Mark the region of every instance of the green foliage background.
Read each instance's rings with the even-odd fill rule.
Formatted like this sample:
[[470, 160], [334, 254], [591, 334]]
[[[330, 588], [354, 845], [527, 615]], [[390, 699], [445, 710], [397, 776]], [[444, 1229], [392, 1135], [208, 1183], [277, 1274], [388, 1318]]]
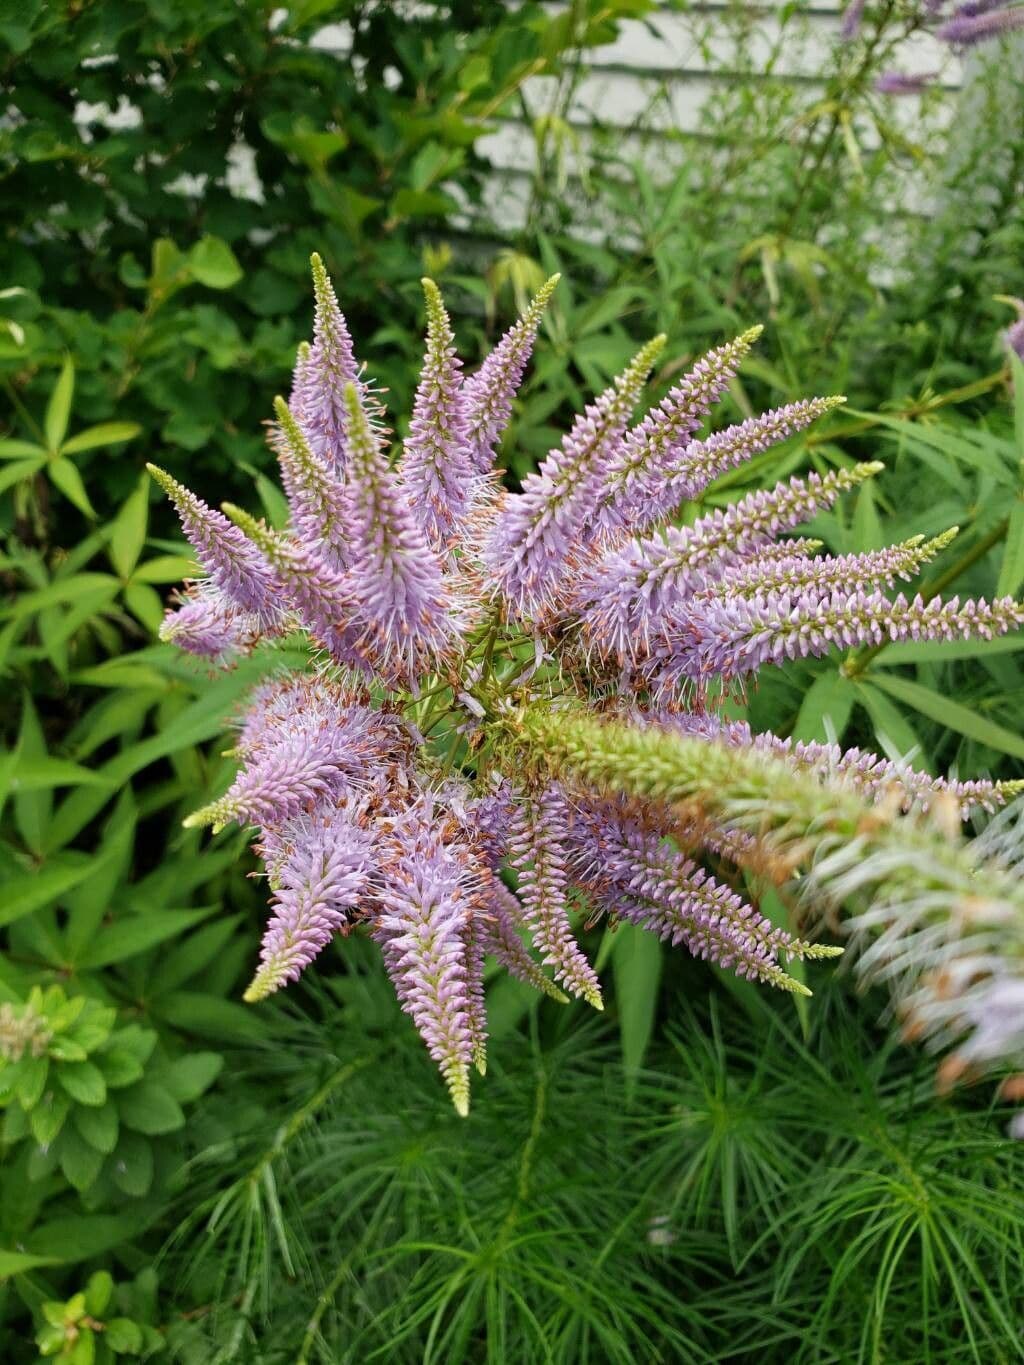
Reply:
[[[818, 94], [741, 69], [711, 110], [704, 142], [667, 135], [683, 158], [673, 180], [654, 183], [613, 129], [582, 136], [567, 117], [587, 51], [658, 7], [641, 0], [576, 0], [560, 14], [538, 4], [381, 5], [309, 0], [286, 10], [245, 0], [5, 0], [0, 5], [0, 73], [8, 112], [0, 128], [0, 377], [5, 391], [0, 456], [4, 759], [0, 760], [0, 1008], [40, 992], [66, 1025], [42, 1064], [6, 1072], [0, 1182], [0, 1355], [5, 1359], [240, 1361], [1008, 1360], [1020, 1357], [1021, 1161], [980, 1096], [936, 1097], [928, 1060], [884, 1042], [883, 1004], [815, 971], [810, 1005], [766, 1001], [624, 929], [587, 943], [612, 978], [611, 1008], [600, 1023], [531, 1000], [508, 980], [489, 989], [495, 1060], [467, 1125], [451, 1118], [417, 1042], [355, 940], [284, 1002], [256, 1012], [237, 1003], [264, 913], [241, 834], [206, 847], [179, 819], [227, 780], [224, 729], [267, 658], [216, 679], [154, 640], [168, 590], [189, 570], [188, 552], [140, 471], [154, 457], [214, 502], [229, 496], [281, 517], [261, 428], [309, 324], [307, 256], [319, 249], [335, 278], [361, 352], [403, 413], [421, 344], [419, 276], [428, 270], [446, 286], [466, 358], [476, 360], [540, 277], [565, 273], [504, 453], [513, 481], [543, 456], [567, 418], [655, 330], [673, 339], [656, 394], [690, 358], [757, 320], [768, 323], [763, 346], [715, 420], [816, 391], [847, 391], [851, 411], [717, 483], [688, 517], [801, 469], [883, 458], [886, 476], [812, 530], [836, 552], [962, 527], [928, 585], [962, 593], [1019, 592], [1024, 578], [1024, 380], [1014, 409], [995, 293], [1024, 295], [1024, 96], [997, 59], [977, 80], [955, 142], [909, 143], [871, 89], [895, 42], [917, 23], [908, 6], [869, 11], [866, 41], [837, 51]], [[1024, 775], [1017, 639], [970, 650], [905, 645], [768, 673], [747, 707], [755, 727], [906, 752], [937, 773]], [[482, 135], [515, 117], [534, 138], [523, 224], [488, 219]], [[937, 213], [886, 223], [901, 245], [899, 268], [879, 285], [878, 208], [911, 162], [933, 168]], [[224, 169], [245, 145], [263, 202], [233, 193]], [[347, 54], [309, 45], [323, 24], [351, 25]], [[757, 16], [738, 3], [718, 16], [742, 44]], [[528, 77], [550, 75], [551, 104], [536, 103]], [[654, 111], [631, 131], [654, 145]]]

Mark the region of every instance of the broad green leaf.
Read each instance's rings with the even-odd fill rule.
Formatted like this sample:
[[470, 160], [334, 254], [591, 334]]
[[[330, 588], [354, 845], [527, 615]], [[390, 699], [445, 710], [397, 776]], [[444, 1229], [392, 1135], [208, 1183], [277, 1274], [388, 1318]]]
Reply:
[[858, 491], [853, 519], [853, 542], [852, 549], [857, 552], [879, 549], [888, 543], [876, 505], [876, 494], [872, 481], [862, 484]]
[[102, 927], [77, 959], [77, 966], [87, 969], [94, 969], [126, 960], [184, 932], [211, 914], [216, 906], [192, 910], [164, 910], [123, 915], [110, 924]]
[[64, 455], [78, 454], [94, 449], [122, 443], [133, 439], [140, 434], [142, 429], [138, 424], [129, 422], [107, 422], [87, 428], [61, 445], [60, 453]]
[[491, 64], [489, 58], [481, 54], [475, 54], [462, 62], [459, 73], [459, 88], [467, 94], [479, 86], [487, 84], [491, 77]]
[[44, 609], [37, 618], [38, 631], [48, 657], [66, 681], [68, 670], [68, 641], [86, 625], [97, 626], [117, 592], [112, 582], [82, 597], [66, 611], [56, 606]]
[[791, 737], [797, 741], [826, 741], [829, 737], [825, 722], [830, 721], [836, 738], [840, 740], [847, 726], [856, 695], [853, 685], [845, 676], [838, 672], [828, 672], [817, 677], [804, 695]]
[[[27, 847], [38, 856], [43, 850], [46, 831], [52, 811], [52, 795], [46, 787], [35, 789], [24, 787], [14, 793], [13, 801], [15, 825]], [[17, 746], [20, 754], [19, 767], [36, 762], [45, 762], [48, 758], [45, 739], [38, 716], [30, 695], [25, 693]]]
[[58, 1217], [34, 1229], [25, 1238], [31, 1252], [46, 1259], [45, 1263], [73, 1263], [93, 1258], [116, 1246], [129, 1243], [141, 1231], [145, 1221], [142, 1216], [70, 1214]]
[[80, 1192], [87, 1190], [95, 1181], [98, 1176], [104, 1160], [104, 1155], [88, 1144], [78, 1133], [73, 1125], [66, 1125], [60, 1137], [58, 1154], [61, 1167], [69, 1183]]
[[[234, 710], [239, 698], [264, 674], [281, 666], [290, 657], [285, 650], [260, 651], [228, 674], [204, 688], [202, 695], [183, 710], [156, 734], [118, 754], [99, 770], [116, 786], [120, 786], [143, 768], [172, 753], [205, 742], [224, 730], [226, 717]], [[61, 848], [102, 809], [106, 799], [99, 789], [81, 789], [67, 798], [56, 812], [48, 834], [48, 848]]]
[[29, 616], [51, 605], [62, 603], [73, 603], [106, 587], [110, 590], [111, 598], [119, 590], [118, 579], [108, 573], [80, 573], [71, 578], [55, 581], [42, 588], [23, 594], [8, 608], [0, 610], [0, 615], [14, 620]]
[[1017, 758], [1024, 758], [1024, 738], [1010, 731], [951, 698], [910, 680], [878, 672], [871, 675], [872, 682], [893, 697], [929, 718], [980, 743]]
[[164, 606], [159, 596], [153, 588], [142, 583], [132, 582], [126, 587], [123, 594], [125, 603], [131, 612], [151, 634], [156, 635], [164, 615]]
[[36, 1255], [23, 1252], [0, 1249], [0, 1281], [15, 1275], [19, 1275], [40, 1267], [59, 1263], [59, 1257], [51, 1256]]
[[29, 1117], [32, 1136], [39, 1145], [48, 1146], [55, 1141], [63, 1126], [71, 1107], [70, 1101], [64, 1093], [51, 1087], [32, 1109]]
[[[118, 1317], [107, 1320], [104, 1338], [107, 1347], [114, 1353], [135, 1357], [139, 1355], [144, 1345], [142, 1329], [137, 1323], [126, 1317]], [[148, 1181], [145, 1189], [139, 1193], [144, 1194], [148, 1188]]]
[[48, 453], [45, 447], [32, 442], [16, 438], [2, 438], [0, 442], [0, 459], [19, 459], [27, 457], [39, 460], [45, 460]]
[[64, 1089], [76, 1102], [83, 1105], [99, 1106], [105, 1103], [107, 1095], [106, 1085], [102, 1072], [95, 1064], [89, 1061], [61, 1063], [55, 1067], [57, 1078]]
[[153, 1012], [168, 1023], [194, 1034], [228, 1042], [266, 1037], [267, 1026], [257, 1012], [243, 1005], [202, 992], [179, 990], [160, 997], [153, 1004]]
[[205, 926], [189, 936], [185, 942], [160, 957], [154, 968], [149, 985], [149, 992], [151, 996], [174, 990], [208, 966], [222, 951], [234, 936], [241, 918], [237, 915], [223, 918]]
[[143, 664], [135, 663], [130, 656], [123, 659], [112, 659], [92, 668], [85, 669], [73, 674], [71, 679], [76, 685], [131, 690], [142, 688], [167, 691], [170, 685], [167, 679], [155, 669]]
[[65, 457], [61, 456], [50, 461], [47, 466], [48, 476], [53, 484], [84, 514], [93, 520], [96, 515], [90, 501], [81, 476], [75, 465]]
[[496, 980], [487, 990], [487, 1012], [489, 1035], [495, 1042], [511, 1037], [537, 1006], [537, 993], [532, 987], [506, 974]]
[[142, 1079], [144, 1068], [142, 1062], [129, 1051], [116, 1043], [96, 1055], [109, 1089], [118, 1090], [131, 1085]]
[[229, 289], [242, 278], [243, 272], [233, 252], [226, 242], [217, 237], [208, 235], [202, 238], [188, 253], [187, 262], [191, 274], [200, 283], [213, 289]]
[[[1024, 501], [1019, 500], [1014, 503], [1009, 515], [1003, 556], [996, 588], [996, 597], [1017, 595], [1024, 580]], [[1020, 640], [1024, 644], [1024, 633]]]
[[117, 1102], [120, 1120], [126, 1127], [150, 1136], [163, 1134], [177, 1130], [184, 1126], [185, 1116], [176, 1100], [156, 1083], [144, 1080], [129, 1088], [117, 1093]]
[[120, 1137], [117, 1149], [117, 1159], [114, 1164], [113, 1175], [114, 1183], [126, 1194], [134, 1198], [145, 1197], [152, 1185], [154, 1166], [152, 1145], [145, 1137], [131, 1131], [123, 1131]]
[[7, 753], [0, 752], [0, 814], [2, 812], [11, 788], [13, 777], [21, 759], [21, 738], [20, 734], [13, 748]]
[[109, 1272], [100, 1270], [90, 1276], [85, 1289], [85, 1311], [93, 1317], [102, 1317], [111, 1301], [114, 1285], [113, 1279]]
[[93, 939], [108, 910], [119, 881], [128, 874], [134, 853], [136, 810], [132, 789], [128, 787], [122, 789], [112, 814], [105, 825], [99, 851], [102, 855], [97, 861], [97, 868], [90, 877], [66, 894], [67, 919], [63, 934], [65, 957], [69, 963], [75, 963], [78, 955]]
[[908, 450], [919, 455], [925, 450], [936, 451], [972, 468], [986, 472], [1002, 484], [1015, 483], [1015, 477], [1006, 456], [1010, 448], [1008, 443], [984, 433], [982, 439], [972, 439], [972, 432], [931, 423], [923, 423], [876, 413], [869, 414], [847, 409], [852, 416], [865, 418], [901, 436]]
[[75, 1108], [72, 1120], [83, 1139], [98, 1151], [107, 1154], [113, 1152], [117, 1144], [119, 1123], [116, 1106], [109, 1097], [103, 1105], [96, 1107], [79, 1106]]
[[287, 501], [276, 485], [260, 472], [256, 477], [256, 485], [267, 520], [272, 527], [279, 530], [284, 529], [289, 521], [290, 511]]
[[150, 482], [149, 475], [143, 475], [135, 489], [119, 510], [111, 528], [109, 547], [110, 559], [117, 573], [126, 581], [132, 576], [145, 540], [148, 518], [148, 503]]
[[211, 1052], [191, 1052], [172, 1063], [168, 1070], [165, 1082], [167, 1088], [176, 1100], [183, 1104], [194, 1101], [212, 1084], [223, 1067], [224, 1059], [220, 1054]]
[[16, 1087], [19, 1100], [23, 1109], [31, 1109], [40, 1101], [50, 1074], [50, 1064], [46, 1055], [38, 1057], [23, 1057], [18, 1065]]
[[74, 364], [69, 355], [64, 361], [61, 372], [48, 403], [44, 419], [44, 433], [49, 450], [54, 453], [58, 450], [66, 434], [73, 398], [75, 377]]
[[644, 932], [629, 924], [621, 924], [616, 931], [612, 957], [619, 1022], [623, 1066], [629, 1090], [635, 1083], [636, 1075], [642, 1066], [653, 1031], [663, 959], [662, 945], [654, 935]]

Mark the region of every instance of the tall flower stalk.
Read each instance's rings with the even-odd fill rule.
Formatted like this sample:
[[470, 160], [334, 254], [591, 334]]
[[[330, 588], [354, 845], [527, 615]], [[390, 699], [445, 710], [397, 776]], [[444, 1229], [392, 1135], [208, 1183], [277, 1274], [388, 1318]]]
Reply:
[[426, 280], [428, 343], [409, 436], [398, 458], [388, 451], [377, 402], [319, 258], [314, 258], [314, 343], [300, 352], [291, 398], [276, 400], [272, 436], [292, 514], [289, 527], [274, 531], [236, 506], [216, 512], [154, 467], [207, 574], [166, 617], [163, 636], [218, 664], [300, 628], [310, 639], [309, 666], [260, 686], [240, 723], [240, 771], [228, 791], [188, 818], [190, 826], [251, 825], [271, 885], [272, 911], [248, 1000], [259, 1001], [295, 979], [332, 939], [364, 929], [379, 946], [400, 1002], [421, 1033], [460, 1114], [468, 1111], [470, 1070], [486, 1068], [486, 957], [553, 998], [603, 1005], [599, 980], [576, 937], [575, 920], [628, 921], [740, 975], [784, 991], [806, 992], [786, 964], [841, 952], [767, 920], [756, 889], [775, 882], [811, 921], [812, 908], [848, 902], [875, 931], [863, 962], [904, 985], [908, 1030], [958, 1044], [945, 1076], [1005, 1063], [1021, 1040], [999, 1021], [1024, 981], [1024, 894], [995, 854], [990, 866], [949, 826], [973, 810], [998, 811], [1014, 792], [1007, 784], [943, 782], [863, 752], [793, 743], [723, 718], [722, 707], [759, 669], [794, 657], [889, 639], [989, 638], [1024, 625], [1024, 608], [1010, 600], [943, 603], [886, 591], [944, 550], [953, 533], [862, 555], [817, 557], [818, 543], [790, 533], [881, 468], [875, 463], [792, 479], [678, 528], [668, 520], [718, 476], [828, 413], [842, 399], [810, 399], [705, 436], [698, 431], [758, 334], [755, 328], [708, 354], [645, 416], [642, 390], [666, 339], [655, 337], [592, 403], [518, 493], [505, 493], [491, 469], [554, 279], [473, 376], [464, 378], [440, 290]]

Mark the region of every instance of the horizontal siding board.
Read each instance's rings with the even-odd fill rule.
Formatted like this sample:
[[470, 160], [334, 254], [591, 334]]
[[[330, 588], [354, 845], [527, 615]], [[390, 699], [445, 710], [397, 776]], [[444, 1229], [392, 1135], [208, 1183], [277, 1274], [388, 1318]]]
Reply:
[[[589, 71], [579, 80], [564, 112], [572, 125], [582, 128], [592, 124], [628, 130], [639, 126], [666, 134], [674, 132], [697, 134], [713, 131], [714, 120], [705, 116], [709, 103], [715, 99], [715, 87], [707, 81], [669, 81], [626, 73]], [[926, 115], [917, 100], [887, 101], [884, 107], [886, 120], [904, 136], [917, 137], [947, 128], [955, 112], [955, 100], [945, 100], [929, 107]], [[537, 76], [527, 81], [524, 91], [528, 106], [533, 114], [544, 114], [554, 107], [558, 91], [553, 77]], [[860, 131], [861, 144], [868, 149], [878, 145], [878, 135], [869, 121]], [[489, 144], [490, 138], [483, 139], [481, 150]]]
[[[567, 105], [560, 104], [560, 81], [552, 76], [534, 76], [524, 87], [525, 106], [535, 116], [555, 111], [569, 122], [579, 146], [566, 148], [565, 172], [574, 182], [584, 161], [602, 145], [599, 130], [620, 130], [614, 145], [618, 160], [644, 164], [655, 182], [671, 180], [695, 154], [715, 156], [716, 108], [724, 92], [742, 86], [756, 101], [760, 87], [773, 102], [793, 86], [794, 113], [811, 105], [836, 67], [844, 0], [811, 0], [794, 8], [790, 0], [765, 0], [741, 10], [730, 3], [695, 3], [683, 10], [665, 1], [645, 19], [620, 21], [614, 42], [581, 51], [580, 70]], [[536, 163], [536, 146], [530, 127], [515, 118], [500, 119], [476, 146], [495, 168], [479, 208], [464, 204], [458, 222], [469, 233], [492, 224], [506, 237], [526, 219]], [[938, 71], [946, 96], [923, 105], [917, 100], [879, 100], [884, 117], [898, 135], [925, 145], [950, 125], [956, 113], [963, 68], [959, 60], [930, 34], [920, 33], [901, 43], [889, 65], [914, 76]], [[924, 173], [908, 169], [897, 202], [880, 205], [880, 215], [928, 212], [929, 192]], [[352, 28], [344, 22], [325, 25], [312, 39], [312, 45], [344, 59], [352, 48]], [[864, 118], [855, 129], [858, 145], [868, 154], [882, 141], [871, 119]], [[599, 238], [608, 226], [591, 224], [578, 235]], [[544, 6], [551, 16], [566, 10], [564, 0]]]

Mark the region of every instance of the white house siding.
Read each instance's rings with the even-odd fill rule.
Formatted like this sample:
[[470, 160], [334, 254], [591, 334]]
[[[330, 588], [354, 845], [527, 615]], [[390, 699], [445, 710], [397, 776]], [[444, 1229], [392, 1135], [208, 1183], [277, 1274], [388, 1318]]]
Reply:
[[[595, 130], [621, 130], [614, 143], [622, 156], [640, 158], [653, 178], [671, 178], [713, 126], [708, 110], [740, 82], [798, 87], [800, 104], [806, 108], [824, 91], [824, 75], [832, 66], [841, 23], [840, 0], [781, 4], [776, 0], [764, 0], [737, 25], [737, 6], [697, 2], [684, 11], [666, 2], [645, 19], [622, 21], [616, 42], [585, 51], [584, 62], [567, 104], [559, 101], [559, 81], [542, 75], [529, 80], [523, 93], [532, 116], [543, 115], [556, 109], [572, 128], [581, 158], [585, 158]], [[886, 101], [886, 117], [901, 134], [924, 146], [930, 145], [954, 117], [962, 67], [946, 46], [928, 35], [920, 34], [902, 44], [891, 65], [908, 74], [940, 73], [941, 98], [922, 102], [914, 97]], [[518, 226], [528, 204], [530, 177], [536, 163], [535, 133], [526, 121], [509, 118], [477, 145], [496, 169], [485, 203], [496, 228], [507, 231]], [[930, 197], [925, 173], [910, 173], [901, 180], [896, 207], [902, 211], [927, 212]], [[871, 121], [853, 130], [862, 152], [877, 148], [879, 137]], [[570, 151], [567, 161], [570, 173], [575, 153]]]

